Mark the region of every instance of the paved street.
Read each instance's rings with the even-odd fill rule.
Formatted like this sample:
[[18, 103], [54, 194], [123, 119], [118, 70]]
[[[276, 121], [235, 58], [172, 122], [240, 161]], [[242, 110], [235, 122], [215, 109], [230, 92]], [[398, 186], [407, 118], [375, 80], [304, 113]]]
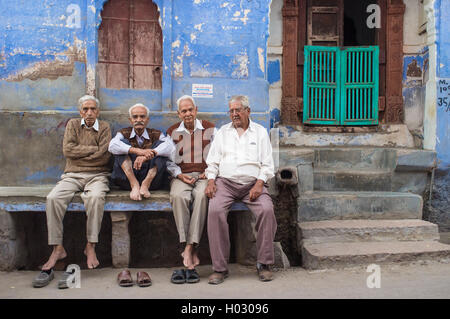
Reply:
[[[66, 299], [79, 298], [95, 299], [100, 298], [113, 298], [122, 299], [131, 298], [174, 299], [195, 299], [199, 298], [214, 299], [228, 298], [233, 299], [258, 299], [263, 298], [274, 299], [283, 298], [287, 299], [310, 298], [419, 298], [450, 298], [450, 263], [426, 262], [419, 262], [409, 265], [381, 265], [380, 288], [367, 288], [367, 279], [372, 273], [367, 272], [365, 267], [341, 270], [307, 271], [302, 268], [294, 268], [275, 272], [275, 281], [264, 283], [257, 280], [255, 268], [234, 264], [230, 265], [230, 277], [222, 284], [217, 286], [209, 285], [207, 279], [211, 269], [209, 265], [202, 266], [198, 268], [201, 279], [200, 283], [177, 285], [170, 283], [169, 279], [174, 268], [141, 269], [150, 273], [154, 284], [146, 289], [135, 286], [128, 288], [119, 287], [116, 283], [116, 277], [120, 270], [108, 268], [93, 270], [81, 270], [81, 288], [77, 288], [62, 290], [57, 289], [57, 282], [62, 272], [57, 272], [54, 280], [46, 287], [38, 289], [30, 287], [32, 280], [37, 273], [28, 271], [0, 272], [0, 298], [62, 298]], [[139, 269], [131, 269], [134, 280]]]

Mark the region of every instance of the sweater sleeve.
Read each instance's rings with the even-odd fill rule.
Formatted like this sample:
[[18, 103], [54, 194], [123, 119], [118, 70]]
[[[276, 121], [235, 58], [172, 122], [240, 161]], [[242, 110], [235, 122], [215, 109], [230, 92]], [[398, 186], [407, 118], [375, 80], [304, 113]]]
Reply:
[[64, 136], [63, 143], [63, 153], [66, 158], [75, 159], [83, 158], [92, 154], [98, 150], [97, 146], [80, 145], [77, 137], [75, 123], [77, 122], [74, 120], [70, 120], [67, 125]]
[[99, 143], [97, 150], [92, 154], [83, 158], [81, 158], [77, 161], [73, 162], [75, 163], [79, 162], [83, 166], [87, 167], [92, 166], [92, 167], [106, 165], [109, 161], [110, 157], [110, 153], [108, 151], [109, 143], [111, 139], [111, 130], [108, 124], [104, 129], [100, 130]]

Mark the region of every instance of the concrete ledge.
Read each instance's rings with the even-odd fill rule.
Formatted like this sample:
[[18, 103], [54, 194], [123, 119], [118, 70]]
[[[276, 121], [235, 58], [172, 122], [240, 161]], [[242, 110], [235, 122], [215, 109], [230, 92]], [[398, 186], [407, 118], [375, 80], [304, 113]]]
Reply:
[[301, 222], [306, 221], [311, 221], [345, 219], [422, 219], [422, 199], [419, 195], [407, 193], [387, 192], [314, 192], [309, 194], [305, 194], [298, 199], [298, 212], [297, 221]]
[[446, 245], [435, 241], [424, 241], [422, 242], [374, 242], [340, 243], [304, 244], [302, 252], [302, 262], [304, 267], [308, 269], [314, 269], [341, 268], [357, 266], [366, 266], [373, 263], [377, 264], [407, 262], [411, 262], [421, 260], [433, 260], [448, 259], [450, 256], [450, 245]]
[[[38, 187], [0, 187], [0, 210], [4, 210], [10, 212], [41, 212], [45, 211], [46, 196], [55, 185], [46, 185]], [[120, 212], [129, 211], [133, 212], [146, 211], [152, 211], [159, 212], [164, 211], [168, 212], [173, 210], [169, 201], [169, 191], [153, 191], [150, 198], [138, 202], [134, 201], [129, 198], [129, 191], [113, 190], [106, 194], [105, 211], [114, 212]], [[85, 212], [85, 209], [80, 195], [78, 192], [68, 207], [67, 211]], [[248, 210], [245, 204], [236, 201], [231, 208], [232, 211], [241, 210]]]

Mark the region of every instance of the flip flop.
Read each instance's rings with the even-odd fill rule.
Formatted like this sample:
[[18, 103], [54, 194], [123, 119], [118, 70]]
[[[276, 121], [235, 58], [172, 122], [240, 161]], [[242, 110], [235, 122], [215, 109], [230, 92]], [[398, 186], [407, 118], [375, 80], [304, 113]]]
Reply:
[[182, 284], [186, 282], [186, 277], [185, 270], [183, 269], [179, 269], [174, 271], [171, 278], [171, 282], [175, 284]]
[[133, 282], [130, 271], [129, 270], [125, 270], [120, 273], [119, 274], [117, 279], [119, 286], [124, 287], [128, 287], [133, 286]]
[[67, 281], [67, 280], [73, 273], [65, 271], [62, 275], [58, 282], [58, 289], [65, 289], [69, 288]]
[[196, 283], [200, 281], [200, 277], [196, 270], [197, 269], [187, 269], [186, 271], [185, 269], [186, 277], [186, 282], [189, 283]]
[[54, 279], [54, 273], [53, 269], [54, 268], [50, 269], [50, 273], [45, 272], [47, 271], [42, 271], [37, 275], [32, 284], [34, 288], [39, 288], [47, 286], [50, 282], [50, 281]]
[[152, 285], [152, 282], [150, 276], [145, 272], [138, 272], [137, 275], [137, 285], [140, 287], [147, 287]]

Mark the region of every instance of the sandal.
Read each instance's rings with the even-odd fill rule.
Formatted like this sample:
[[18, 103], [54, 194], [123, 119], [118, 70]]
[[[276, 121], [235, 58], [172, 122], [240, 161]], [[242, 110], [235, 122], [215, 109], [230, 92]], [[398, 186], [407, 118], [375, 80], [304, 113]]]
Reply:
[[152, 282], [150, 276], [145, 272], [138, 272], [137, 275], [137, 285], [140, 287], [147, 287], [152, 285]]
[[186, 275], [186, 282], [189, 283], [196, 283], [200, 281], [200, 277], [195, 268], [193, 269], [188, 269], [185, 271]]
[[186, 282], [186, 277], [185, 270], [183, 269], [179, 269], [174, 271], [171, 278], [171, 282], [175, 284], [182, 284]]
[[129, 270], [125, 270], [120, 273], [119, 274], [117, 279], [119, 286], [124, 287], [128, 287], [133, 286], [133, 282], [130, 271]]

